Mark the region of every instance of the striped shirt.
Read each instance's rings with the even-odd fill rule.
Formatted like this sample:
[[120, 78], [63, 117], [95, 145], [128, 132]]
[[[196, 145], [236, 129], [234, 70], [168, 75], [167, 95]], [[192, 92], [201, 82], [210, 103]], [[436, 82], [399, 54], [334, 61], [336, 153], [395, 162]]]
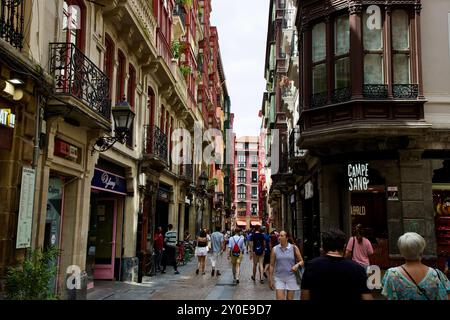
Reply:
[[177, 243], [177, 232], [175, 231], [167, 231], [165, 234], [165, 243], [166, 245], [171, 247], [175, 247]]

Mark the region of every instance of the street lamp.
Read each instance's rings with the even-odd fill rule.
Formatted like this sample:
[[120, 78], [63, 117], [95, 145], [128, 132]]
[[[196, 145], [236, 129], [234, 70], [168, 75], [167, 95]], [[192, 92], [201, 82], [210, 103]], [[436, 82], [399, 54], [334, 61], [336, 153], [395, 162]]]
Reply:
[[106, 151], [112, 147], [117, 141], [124, 143], [131, 130], [135, 115], [129, 103], [127, 102], [125, 97], [123, 97], [123, 100], [112, 109], [112, 113], [114, 121], [115, 127], [115, 137], [102, 137], [97, 140], [93, 147], [92, 152], [97, 151], [102, 152]]

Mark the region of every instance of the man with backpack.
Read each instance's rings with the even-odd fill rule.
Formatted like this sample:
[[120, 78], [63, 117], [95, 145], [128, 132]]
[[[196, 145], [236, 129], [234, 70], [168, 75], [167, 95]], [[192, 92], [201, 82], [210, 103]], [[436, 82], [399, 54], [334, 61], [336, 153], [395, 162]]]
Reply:
[[239, 284], [240, 269], [240, 265], [242, 257], [243, 252], [245, 251], [244, 238], [241, 234], [240, 228], [236, 228], [234, 236], [229, 239], [230, 254], [228, 257], [229, 260], [231, 258], [233, 277], [237, 284]]
[[260, 231], [260, 227], [256, 225], [255, 230], [252, 236], [251, 241], [252, 254], [249, 259], [253, 259], [253, 274], [251, 278], [254, 282], [257, 268], [258, 267], [260, 278], [260, 283], [264, 283], [263, 277], [263, 273], [264, 265], [263, 267], [265, 249], [266, 243], [264, 235]]

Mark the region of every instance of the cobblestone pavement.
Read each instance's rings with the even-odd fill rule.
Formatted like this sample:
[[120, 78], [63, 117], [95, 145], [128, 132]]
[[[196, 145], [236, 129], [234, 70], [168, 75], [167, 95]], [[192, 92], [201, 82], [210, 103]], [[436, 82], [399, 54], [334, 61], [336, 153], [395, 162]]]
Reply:
[[[175, 275], [172, 267], [168, 266], [166, 270], [167, 274], [158, 274], [153, 277], [145, 277], [142, 284], [110, 281], [96, 281], [94, 289], [88, 290], [88, 300], [233, 300], [237, 301], [244, 300], [275, 300], [275, 292], [271, 290], [268, 285], [268, 280], [264, 278], [264, 283], [258, 282], [259, 278], [257, 273], [256, 281], [251, 280], [252, 270], [252, 262], [249, 258], [249, 254], [245, 254], [241, 266], [240, 284], [234, 284], [231, 269], [231, 263], [227, 260], [225, 254], [222, 258], [220, 269], [222, 275], [218, 277], [211, 277], [211, 263], [208, 256], [205, 272], [205, 275], [196, 275], [197, 261], [195, 257], [187, 265], [178, 267], [181, 274]], [[373, 291], [374, 297], [377, 300], [382, 298], [379, 292]], [[300, 295], [298, 291], [294, 299], [298, 300]]]

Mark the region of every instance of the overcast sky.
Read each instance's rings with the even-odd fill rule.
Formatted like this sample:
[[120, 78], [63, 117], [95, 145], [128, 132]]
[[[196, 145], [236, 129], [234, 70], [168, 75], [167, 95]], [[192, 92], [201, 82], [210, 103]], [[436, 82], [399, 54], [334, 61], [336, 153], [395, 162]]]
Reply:
[[258, 114], [261, 107], [263, 94], [265, 89], [264, 68], [268, 20], [268, 14], [269, 0], [212, 0], [213, 11], [210, 23], [218, 28], [219, 40], [227, 86], [231, 100], [231, 110], [235, 115], [234, 127], [237, 137], [248, 135], [258, 135], [261, 122]]

